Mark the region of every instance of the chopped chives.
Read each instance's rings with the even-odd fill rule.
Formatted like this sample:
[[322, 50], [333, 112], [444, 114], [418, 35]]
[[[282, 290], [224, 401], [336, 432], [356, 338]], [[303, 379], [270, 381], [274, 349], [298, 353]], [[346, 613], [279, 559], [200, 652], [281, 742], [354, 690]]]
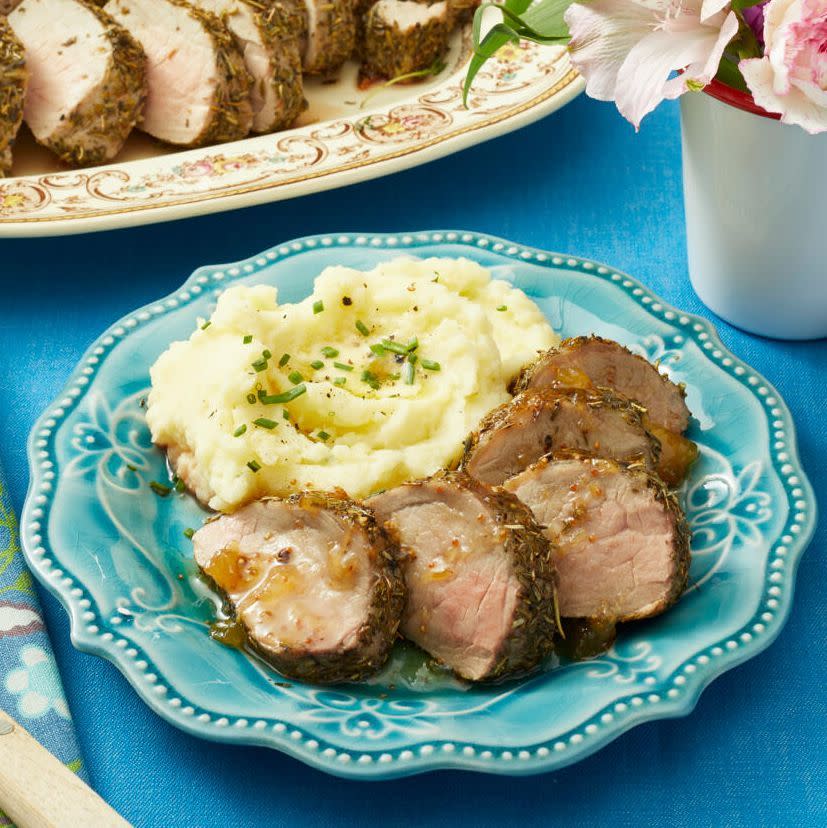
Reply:
[[358, 332], [364, 336], [368, 336], [370, 334], [370, 330], [368, 328], [361, 320], [356, 320], [355, 326]]
[[415, 367], [414, 363], [406, 362], [404, 369], [404, 380], [405, 384], [410, 385], [414, 385], [415, 375]]
[[408, 347], [400, 343], [386, 339], [382, 341], [381, 347], [396, 354], [405, 355], [408, 353]]
[[333, 364], [334, 368], [338, 369], [343, 371], [350, 372], [354, 370], [354, 366], [339, 362], [334, 362]]
[[315, 370], [319, 370], [323, 368], [324, 364], [321, 360], [317, 360], [310, 363], [311, 367]]
[[207, 329], [212, 324], [211, 321], [206, 321], [201, 327], [201, 329], [202, 331]]
[[322, 300], [319, 300], [313, 303], [313, 311], [314, 315], [320, 313], [324, 311], [324, 304]]
[[508, 310], [507, 305], [501, 305], [496, 308], [497, 311], [502, 312], [506, 311]]
[[241, 424], [233, 433], [233, 437], [240, 437], [246, 432], [247, 428], [246, 424]]
[[383, 344], [372, 344], [368, 347], [370, 347], [371, 352], [375, 354], [376, 356], [383, 357], [388, 349], [385, 348]]
[[256, 460], [252, 460], [247, 463], [248, 468], [255, 473], [261, 470], [261, 466]]
[[407, 345], [407, 351], [414, 351], [418, 348], [419, 344], [418, 338], [414, 335], [409, 341]]
[[284, 404], [292, 401], [307, 392], [305, 384], [299, 384], [286, 392], [275, 395], [267, 395], [261, 398], [262, 403], [266, 405], [277, 404]]
[[326, 441], [330, 438], [330, 434], [324, 431], [319, 431], [317, 435], [319, 439], [323, 440], [321, 441]]
[[431, 371], [440, 371], [441, 367], [440, 363], [428, 359], [422, 358], [420, 361], [420, 363], [424, 369]]
[[266, 391], [262, 388], [258, 388], [257, 393], [257, 397], [259, 401], [263, 400], [267, 395]]
[[412, 352], [408, 354], [407, 358], [408, 362], [415, 365], [418, 360], [418, 355]]
[[243, 338], [243, 344], [249, 344], [253, 341], [253, 336], [251, 335], [245, 335]]
[[283, 367], [288, 363], [290, 359], [290, 355], [288, 353], [284, 353], [280, 359], [278, 363], [279, 367]]
[[333, 384], [337, 386], [343, 386], [347, 383], [347, 378], [345, 377], [338, 377], [333, 380]]
[[154, 493], [161, 497], [167, 497], [171, 493], [172, 489], [168, 486], [156, 481], [152, 481], [148, 484]]
[[284, 420], [290, 420], [290, 414], [288, 410], [284, 408], [282, 415]]
[[330, 346], [326, 346], [321, 349], [321, 353], [327, 358], [336, 358], [339, 354], [339, 350]]
[[268, 366], [268, 363], [266, 359], [262, 357], [254, 361], [252, 365], [256, 372], [260, 372], [266, 370]]
[[265, 349], [262, 353], [262, 357], [267, 360], [268, 360], [272, 357], [272, 353], [267, 349]]
[[295, 385], [301, 384], [304, 380], [303, 375], [297, 370], [293, 370], [288, 376], [289, 381]]
[[191, 528], [186, 528], [183, 532], [184, 536], [189, 539], [192, 539], [195, 533], [195, 530]]
[[178, 493], [183, 492], [186, 488], [183, 480], [176, 476], [173, 478], [174, 490]]
[[251, 393], [247, 394], [246, 398], [249, 404], [255, 404], [257, 398], [255, 394], [254, 393]]
[[261, 417], [254, 420], [253, 424], [266, 429], [272, 429], [277, 426], [277, 422], [271, 419]]
[[361, 376], [362, 381], [369, 385], [369, 386], [375, 390], [378, 390], [380, 387], [380, 383], [378, 379], [371, 371], [365, 370]]

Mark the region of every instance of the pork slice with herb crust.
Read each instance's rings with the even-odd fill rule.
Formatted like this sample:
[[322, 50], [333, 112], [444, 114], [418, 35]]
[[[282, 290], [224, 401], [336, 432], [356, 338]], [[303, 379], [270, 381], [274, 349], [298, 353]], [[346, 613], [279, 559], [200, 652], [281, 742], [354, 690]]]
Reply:
[[253, 112], [252, 132], [265, 133], [289, 127], [307, 105], [304, 99], [299, 41], [293, 18], [280, 3], [263, 3], [258, 0], [195, 0], [195, 5], [220, 17], [227, 26], [244, 58], [245, 66], [253, 79], [250, 95]]
[[9, 15], [8, 21], [25, 49], [29, 80], [25, 101], [24, 118], [36, 140], [68, 164], [83, 166], [107, 162], [116, 156], [140, 117], [145, 97], [144, 53], [139, 44], [119, 25], [97, 7], [81, 0], [25, 0]]
[[0, 16], [0, 179], [10, 173], [12, 162], [12, 148], [23, 119], [24, 101], [28, 77], [25, 62], [25, 55], [23, 46], [5, 19]]
[[196, 563], [224, 596], [237, 620], [242, 623], [249, 645], [285, 676], [311, 682], [328, 683], [362, 680], [379, 669], [387, 659], [397, 634], [404, 600], [404, 586], [396, 559], [396, 546], [376, 522], [371, 511], [340, 493], [300, 493], [285, 500], [269, 499], [256, 502], [206, 524], [193, 538]]
[[252, 80], [245, 67], [243, 57], [225, 24], [215, 15], [180, 0], [110, 0], [104, 9], [128, 30], [143, 47], [147, 56], [148, 95], [141, 129], [160, 140], [176, 145], [190, 147], [241, 139], [249, 133], [253, 122], [253, 112], [250, 97]]
[[303, 71], [309, 75], [329, 75], [339, 70], [354, 51], [356, 39], [356, 30], [353, 0], [305, 0], [307, 28], [303, 51]]
[[595, 336], [566, 339], [556, 348], [551, 349], [522, 371], [515, 383], [514, 392], [546, 387], [571, 388], [609, 388], [645, 407], [651, 423], [680, 434], [688, 427], [691, 415], [685, 401], [685, 392], [682, 387], [672, 382], [647, 360], [615, 342]]
[[479, 429], [467, 439], [461, 467], [474, 477], [492, 485], [501, 484], [549, 452], [564, 449], [590, 451], [599, 456], [639, 462], [650, 470], [656, 466], [660, 445], [644, 427], [640, 412], [626, 401], [607, 392], [579, 391], [560, 391], [547, 388], [527, 391], [491, 412], [481, 423]]
[[562, 616], [622, 622], [658, 615], [677, 601], [686, 588], [690, 559], [690, 532], [678, 502], [660, 480], [646, 471], [609, 460], [568, 453], [546, 457], [505, 483], [505, 487], [530, 508], [552, 542], [558, 575], [559, 608]]
[[414, 72], [425, 70], [432, 66], [447, 50], [452, 23], [446, 2], [437, 2], [429, 5], [411, 0], [379, 0], [367, 11], [364, 22], [364, 32], [362, 74], [367, 78], [399, 78]]
[[500, 679], [534, 670], [552, 651], [557, 624], [554, 571], [549, 544], [527, 508], [515, 497], [500, 489], [494, 489], [459, 472], [445, 472], [425, 480], [405, 484], [374, 496], [368, 502], [400, 545], [404, 577], [408, 593], [401, 629], [404, 635], [466, 679], [474, 681]]

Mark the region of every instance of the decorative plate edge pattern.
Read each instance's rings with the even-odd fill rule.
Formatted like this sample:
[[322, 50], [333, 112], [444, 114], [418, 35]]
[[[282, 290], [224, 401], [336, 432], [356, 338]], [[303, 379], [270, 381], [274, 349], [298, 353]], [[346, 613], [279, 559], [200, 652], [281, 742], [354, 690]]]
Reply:
[[[57, 598], [70, 616], [71, 641], [78, 649], [111, 660], [150, 707], [165, 720], [191, 734], [217, 741], [274, 747], [317, 768], [346, 778], [387, 779], [433, 770], [453, 768], [512, 775], [525, 775], [561, 768], [591, 754], [632, 727], [645, 721], [689, 715], [710, 681], [768, 647], [782, 630], [791, 609], [797, 565], [816, 528], [817, 508], [814, 493], [799, 460], [795, 430], [789, 410], [773, 386], [724, 347], [712, 322], [669, 306], [632, 277], [600, 263], [545, 251], [475, 232], [449, 230], [390, 234], [324, 234], [293, 240], [232, 264], [200, 267], [176, 291], [125, 316], [100, 336], [87, 350], [62, 391], [33, 426], [28, 445], [31, 478], [21, 521], [22, 547], [28, 563], [43, 585]], [[84, 394], [92, 376], [116, 343], [147, 321], [198, 299], [208, 286], [219, 286], [250, 275], [265, 266], [315, 248], [364, 247], [392, 252], [443, 243], [473, 246], [517, 261], [578, 272], [616, 284], [651, 316], [680, 326], [712, 363], [742, 384], [760, 403], [769, 424], [771, 466], [786, 492], [789, 515], [768, 556], [764, 591], [758, 610], [742, 628], [687, 658], [670, 676], [666, 692], [634, 693], [600, 710], [587, 721], [550, 742], [507, 748], [432, 739], [389, 751], [349, 751], [320, 740], [284, 721], [235, 719], [193, 705], [159, 681], [157, 669], [148, 655], [111, 629], [101, 629], [104, 623], [91, 598], [71, 575], [53, 566], [53, 553], [45, 536], [54, 474], [50, 448], [57, 425]]]

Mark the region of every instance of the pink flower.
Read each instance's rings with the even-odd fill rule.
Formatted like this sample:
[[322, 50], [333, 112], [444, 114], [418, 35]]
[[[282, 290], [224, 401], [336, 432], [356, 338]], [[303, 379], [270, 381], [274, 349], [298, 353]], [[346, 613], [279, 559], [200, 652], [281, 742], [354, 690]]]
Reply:
[[800, 126], [812, 134], [827, 131], [827, 0], [770, 0], [765, 9], [764, 35], [765, 45], [764, 57], [741, 61], [739, 67], [757, 104], [767, 111], [780, 114], [783, 122]]
[[727, 0], [592, 0], [570, 5], [565, 18], [572, 36], [570, 47], [572, 61], [587, 81], [586, 92], [598, 100], [614, 100], [621, 114], [637, 128], [643, 118], [663, 100], [677, 98], [685, 92], [705, 87], [716, 74], [724, 49], [738, 31], [738, 21]]

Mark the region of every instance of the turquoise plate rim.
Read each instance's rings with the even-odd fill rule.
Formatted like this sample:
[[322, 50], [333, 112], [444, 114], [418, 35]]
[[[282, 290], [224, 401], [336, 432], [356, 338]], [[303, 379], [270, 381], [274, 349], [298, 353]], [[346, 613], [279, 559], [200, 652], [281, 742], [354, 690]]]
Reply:
[[[671, 307], [633, 277], [611, 267], [582, 258], [550, 252], [476, 232], [451, 230], [403, 233], [362, 233], [322, 234], [295, 239], [235, 263], [200, 267], [176, 291], [131, 313], [114, 323], [89, 347], [63, 389], [35, 423], [28, 440], [30, 482], [21, 520], [22, 549], [33, 574], [58, 600], [70, 617], [71, 642], [79, 650], [105, 658], [116, 666], [151, 709], [168, 722], [190, 734], [215, 741], [272, 747], [326, 772], [347, 778], [388, 779], [441, 769], [461, 769], [509, 775], [529, 775], [564, 767], [588, 756], [633, 727], [647, 721], [689, 715], [704, 689], [718, 676], [764, 650], [777, 638], [790, 613], [798, 564], [818, 524], [815, 493], [800, 463], [795, 428], [788, 408], [771, 383], [728, 350], [709, 320]], [[784, 431], [784, 451], [770, 447], [771, 467], [785, 490], [790, 511], [768, 560], [763, 592], [783, 582], [772, 617], [753, 628], [762, 607], [742, 626], [683, 661], [675, 671], [683, 680], [677, 693], [650, 692], [633, 694], [602, 709], [553, 741], [508, 748], [430, 740], [387, 751], [349, 751], [310, 736], [288, 722], [266, 719], [263, 726], [189, 704], [178, 690], [174, 705], [150, 655], [133, 644], [129, 651], [117, 645], [116, 634], [95, 611], [82, 585], [51, 565], [53, 553], [41, 527], [47, 516], [53, 484], [49, 452], [35, 444], [53, 435], [55, 427], [91, 385], [96, 370], [89, 365], [102, 365], [108, 351], [144, 322], [180, 308], [199, 297], [205, 284], [227, 282], [312, 248], [365, 247], [399, 251], [442, 242], [488, 250], [515, 261], [579, 272], [585, 277], [613, 281], [647, 313], [680, 329], [717, 366], [728, 373], [759, 401], [765, 417], [783, 423], [770, 431]], [[784, 576], [772, 565], [783, 560]]]

